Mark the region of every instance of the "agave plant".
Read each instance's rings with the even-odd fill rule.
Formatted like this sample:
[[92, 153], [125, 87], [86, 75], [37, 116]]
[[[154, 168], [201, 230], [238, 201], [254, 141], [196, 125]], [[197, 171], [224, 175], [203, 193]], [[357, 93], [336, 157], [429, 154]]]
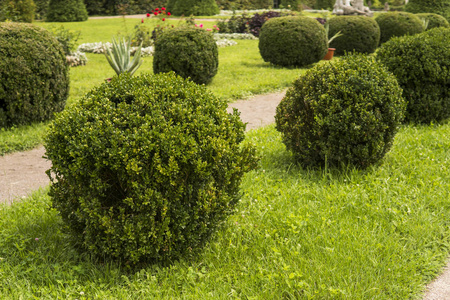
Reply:
[[329, 44], [335, 39], [343, 35], [342, 32], [342, 31], [337, 32], [333, 37], [329, 38], [329, 26], [328, 21], [326, 24], [325, 22], [325, 27], [326, 33], [328, 40], [328, 44]]
[[107, 59], [109, 63], [114, 70], [118, 75], [127, 72], [131, 75], [133, 75], [137, 69], [141, 66], [142, 62], [141, 57], [141, 50], [142, 44], [138, 47], [134, 55], [134, 57], [131, 61], [131, 55], [130, 51], [131, 47], [131, 39], [129, 36], [128, 40], [125, 38], [118, 38], [117, 42], [113, 37], [112, 44], [112, 48], [106, 47], [104, 52]]

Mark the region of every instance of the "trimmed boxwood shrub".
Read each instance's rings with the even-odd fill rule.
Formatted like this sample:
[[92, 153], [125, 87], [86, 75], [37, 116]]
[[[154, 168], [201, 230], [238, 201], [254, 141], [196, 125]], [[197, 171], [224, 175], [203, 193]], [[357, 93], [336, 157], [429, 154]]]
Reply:
[[432, 121], [437, 121], [445, 119], [450, 116], [450, 29], [446, 28], [436, 28], [417, 35], [398, 38], [393, 39], [383, 45], [377, 52], [377, 58], [379, 62], [387, 66], [390, 71], [393, 72], [403, 90], [403, 96], [408, 103], [406, 117], [407, 121], [418, 123], [428, 123]]
[[194, 252], [199, 249], [233, 209], [240, 198], [239, 187], [243, 174], [256, 166], [255, 149], [250, 145], [242, 145], [245, 127], [236, 110], [231, 114], [226, 113], [227, 103], [217, 98], [203, 86], [199, 86], [172, 73], [131, 77], [127, 73], [114, 77], [111, 82], [94, 89], [77, 103], [59, 114], [49, 128], [46, 138], [46, 154], [53, 164], [48, 173], [52, 181], [50, 192], [54, 207], [60, 212], [72, 235], [84, 249], [100, 257], [109, 257], [132, 263], [173, 260]]
[[412, 13], [435, 13], [440, 15], [444, 17], [448, 20], [450, 20], [450, 0], [409, 0], [406, 6], [405, 5], [405, 10]]
[[320, 61], [327, 54], [328, 45], [326, 33], [324, 27], [314, 19], [306, 17], [280, 17], [268, 20], [261, 29], [259, 40], [259, 47], [260, 53], [264, 61], [283, 66], [305, 66]]
[[86, 21], [88, 18], [88, 14], [83, 0], [50, 0], [47, 11], [46, 20], [48, 22], [71, 22]]
[[391, 37], [407, 35], [412, 35], [423, 32], [423, 23], [421, 19], [417, 16], [413, 14], [405, 12], [390, 12], [381, 14], [375, 19], [378, 24], [380, 28], [381, 35], [380, 36], [380, 43], [383, 43], [389, 40]]
[[52, 118], [53, 114], [60, 111], [64, 108], [69, 89], [69, 73], [64, 53], [60, 44], [50, 32], [34, 25], [22, 23], [0, 23], [0, 30], [0, 128], [15, 125], [27, 124], [38, 121], [43, 121]]
[[277, 130], [281, 132], [283, 140], [288, 150], [292, 151], [296, 160], [304, 166], [322, 166], [326, 164], [336, 166], [349, 164], [361, 168], [365, 168], [381, 160], [391, 147], [397, 128], [404, 116], [405, 102], [401, 96], [401, 90], [394, 76], [383, 66], [372, 57], [359, 54], [347, 56], [333, 63], [319, 64], [299, 78], [289, 90], [277, 108], [275, 117]]
[[415, 15], [419, 16], [418, 17], [422, 19], [422, 18], [427, 20], [428, 22], [428, 26], [426, 30], [430, 30], [431, 29], [440, 27], [449, 28], [450, 26], [449, 22], [442, 16], [434, 13], [420, 13]]
[[155, 74], [157, 73], [173, 71], [184, 78], [189, 78], [196, 83], [201, 84], [208, 84], [216, 74], [218, 69], [218, 48], [211, 33], [199, 28], [190, 26], [188, 27], [180, 27], [169, 30], [164, 30], [162, 34], [155, 40], [155, 47], [153, 63], [153, 70]]
[[0, 3], [0, 22], [7, 20], [18, 22], [26, 22], [30, 23], [34, 21], [35, 15], [35, 4], [33, 0], [2, 0]]
[[189, 15], [202, 16], [210, 16], [214, 15], [219, 14], [220, 10], [215, 0], [169, 0], [167, 5], [167, 9], [174, 15], [181, 16], [179, 15], [191, 16]]
[[334, 36], [337, 32], [341, 31], [343, 35], [333, 40], [328, 47], [336, 48], [335, 54], [341, 55], [345, 53], [354, 51], [362, 53], [374, 53], [380, 41], [380, 29], [377, 22], [372, 18], [364, 16], [341, 16], [332, 18], [329, 21], [329, 37]]

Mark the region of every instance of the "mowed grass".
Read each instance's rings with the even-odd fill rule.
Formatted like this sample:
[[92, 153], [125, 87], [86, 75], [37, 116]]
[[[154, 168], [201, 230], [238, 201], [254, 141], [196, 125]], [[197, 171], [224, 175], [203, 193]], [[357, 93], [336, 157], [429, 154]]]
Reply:
[[393, 148], [381, 164], [362, 171], [351, 168], [325, 170], [303, 169], [293, 162], [292, 157], [281, 142], [280, 134], [271, 126], [249, 132], [246, 138], [257, 146], [261, 160], [259, 169], [246, 175], [241, 186], [243, 197], [235, 212], [219, 230], [196, 260], [180, 260], [169, 266], [150, 265], [134, 270], [123, 268], [117, 262], [105, 261], [99, 262], [85, 254], [79, 254], [62, 230], [61, 221], [44, 189], [25, 201], [8, 206], [0, 206], [0, 294], [3, 299], [307, 299], [419, 299], [426, 283], [434, 277], [447, 258], [449, 246], [450, 182], [449, 123], [432, 126], [401, 126]]
[[[219, 71], [207, 88], [215, 95], [228, 101], [245, 98], [259, 94], [281, 90], [289, 86], [306, 69], [286, 68], [275, 67], [263, 61], [259, 53], [258, 40], [237, 40], [237, 45], [219, 49]], [[115, 72], [109, 65], [104, 55], [87, 53], [88, 62], [86, 66], [75, 67], [70, 69], [70, 94], [66, 105], [71, 105], [75, 103], [89, 91], [95, 87], [105, 82], [105, 79], [115, 76]], [[113, 36], [127, 32], [131, 33], [134, 25], [140, 24], [140, 19], [130, 19], [117, 18], [113, 19], [96, 19], [85, 22], [63, 23], [51, 23], [37, 22], [36, 24], [47, 28], [62, 25], [67, 29], [82, 31], [78, 43], [106, 42], [111, 40]], [[8, 130], [0, 131], [0, 155], [17, 151], [21, 151], [35, 147], [42, 142], [42, 136], [45, 131], [45, 124], [40, 123], [29, 126], [18, 126], [20, 134], [16, 134], [17, 130]], [[144, 57], [142, 66], [135, 74], [148, 73], [153, 73], [153, 57]], [[200, 22], [209, 28], [213, 26], [215, 22]], [[180, 20], [169, 20], [175, 25], [180, 24]], [[154, 25], [155, 21], [148, 21], [149, 27]]]

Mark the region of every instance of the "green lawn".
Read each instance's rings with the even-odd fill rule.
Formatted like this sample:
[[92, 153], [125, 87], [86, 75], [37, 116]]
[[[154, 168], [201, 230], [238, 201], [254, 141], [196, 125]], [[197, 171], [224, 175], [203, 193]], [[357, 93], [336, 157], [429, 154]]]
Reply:
[[61, 232], [62, 224], [57, 212], [51, 208], [50, 200], [42, 190], [25, 201], [9, 206], [0, 206], [0, 295], [5, 299], [259, 299], [419, 299], [426, 283], [434, 277], [447, 260], [450, 237], [450, 161], [449, 144], [450, 123], [432, 126], [402, 126], [396, 138], [395, 145], [382, 164], [362, 171], [349, 168], [342, 171], [333, 169], [328, 171], [303, 169], [295, 164], [272, 126], [249, 132], [246, 138], [255, 143], [262, 158], [259, 169], [246, 175], [241, 186], [243, 197], [235, 213], [217, 233], [196, 260], [181, 260], [170, 266], [143, 266], [136, 270], [128, 270], [111, 261], [97, 262], [85, 254], [79, 254], [66, 236]]

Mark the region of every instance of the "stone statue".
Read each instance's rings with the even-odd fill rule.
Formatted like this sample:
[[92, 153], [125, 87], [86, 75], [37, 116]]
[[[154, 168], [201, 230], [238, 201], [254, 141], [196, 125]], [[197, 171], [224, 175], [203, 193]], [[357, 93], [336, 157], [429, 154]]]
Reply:
[[373, 16], [373, 12], [370, 11], [369, 7], [364, 6], [363, 0], [336, 0], [333, 11], [333, 14], [340, 15], [360, 15]]

